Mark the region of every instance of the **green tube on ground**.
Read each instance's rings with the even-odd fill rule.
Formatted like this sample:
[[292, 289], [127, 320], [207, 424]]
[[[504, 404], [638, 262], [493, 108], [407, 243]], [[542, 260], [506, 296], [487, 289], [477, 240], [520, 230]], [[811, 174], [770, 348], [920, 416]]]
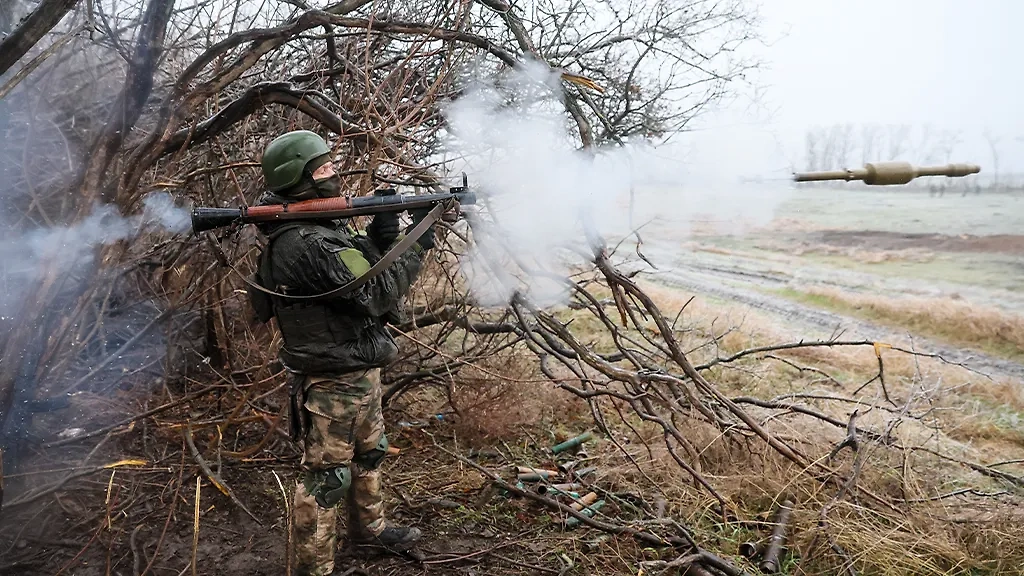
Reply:
[[557, 454], [577, 447], [592, 438], [592, 433], [589, 431], [558, 444], [551, 448], [552, 454]]
[[[590, 506], [580, 511], [580, 513], [587, 517], [592, 517], [598, 510], [604, 506], [605, 500], [601, 499]], [[577, 517], [569, 517], [566, 522], [566, 528], [573, 528], [578, 526], [581, 522]]]

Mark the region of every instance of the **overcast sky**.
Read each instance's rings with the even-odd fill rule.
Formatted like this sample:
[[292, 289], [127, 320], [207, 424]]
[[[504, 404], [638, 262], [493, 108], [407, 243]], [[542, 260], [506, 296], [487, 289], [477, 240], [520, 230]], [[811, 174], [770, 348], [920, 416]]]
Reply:
[[702, 120], [699, 125], [707, 130], [688, 140], [701, 152], [692, 152], [694, 161], [749, 165], [748, 174], [785, 166], [802, 158], [804, 132], [810, 126], [840, 123], [929, 124], [938, 129], [962, 129], [964, 139], [953, 159], [991, 166], [991, 153], [982, 135], [986, 129], [1001, 137], [1001, 169], [1024, 170], [1024, 132], [1022, 60], [1024, 56], [1024, 0], [766, 0], [761, 8], [766, 46], [750, 47], [767, 62], [759, 77], [760, 90], [754, 107], [749, 97], [740, 98], [725, 109]]

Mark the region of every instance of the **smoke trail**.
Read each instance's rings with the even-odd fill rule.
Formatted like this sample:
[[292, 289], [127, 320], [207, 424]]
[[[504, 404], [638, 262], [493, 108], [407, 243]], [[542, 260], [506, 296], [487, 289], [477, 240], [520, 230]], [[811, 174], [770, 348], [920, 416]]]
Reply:
[[[563, 276], [589, 254], [583, 222], [612, 242], [630, 237], [631, 231], [640, 228], [646, 254], [658, 254], [661, 266], [675, 259], [694, 224], [714, 225], [719, 233], [740, 233], [751, 227], [767, 224], [789, 188], [764, 184], [744, 184], [730, 171], [736, 164], [721, 164], [706, 154], [693, 154], [690, 165], [653, 147], [635, 144], [598, 149], [593, 156], [577, 151], [568, 136], [559, 76], [542, 65], [511, 73], [493, 85], [478, 81], [461, 97], [445, 109], [449, 132], [445, 153], [465, 159], [467, 173], [480, 191], [492, 221], [476, 231], [475, 240], [480, 244], [464, 261], [463, 270], [475, 299], [485, 305], [505, 304], [516, 289], [542, 305], [565, 301], [567, 296], [562, 283], [522, 271], [522, 264]], [[513, 247], [515, 258], [498, 261], [494, 257], [501, 252], [495, 244], [498, 240]]]
[[43, 227], [25, 231], [13, 237], [8, 237], [0, 241], [0, 252], [3, 256], [0, 266], [0, 320], [17, 319], [17, 311], [30, 289], [35, 285], [46, 266], [55, 266], [61, 270], [66, 279], [75, 279], [91, 268], [97, 247], [134, 238], [147, 231], [186, 232], [189, 227], [189, 211], [176, 206], [168, 193], [151, 193], [144, 198], [142, 214], [125, 217], [121, 215], [114, 206], [98, 204], [85, 219], [69, 226]]

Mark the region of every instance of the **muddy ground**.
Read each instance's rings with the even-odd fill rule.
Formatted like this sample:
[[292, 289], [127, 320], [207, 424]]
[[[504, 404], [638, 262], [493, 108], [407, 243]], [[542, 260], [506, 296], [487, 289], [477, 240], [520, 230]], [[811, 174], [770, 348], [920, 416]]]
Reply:
[[810, 245], [822, 244], [847, 248], [855, 247], [864, 250], [897, 251], [912, 249], [926, 250], [938, 252], [973, 252], [1024, 255], [1024, 235], [998, 234], [986, 236], [966, 235], [950, 235], [935, 233], [905, 233], [871, 230], [850, 231], [842, 230], [829, 230], [807, 234], [804, 241]]

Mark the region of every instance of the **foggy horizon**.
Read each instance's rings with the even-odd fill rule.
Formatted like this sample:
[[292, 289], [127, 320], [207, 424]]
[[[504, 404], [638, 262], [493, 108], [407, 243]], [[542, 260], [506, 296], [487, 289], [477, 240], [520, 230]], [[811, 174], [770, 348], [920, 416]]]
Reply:
[[[1015, 104], [1020, 82], [1003, 63], [1012, 54], [1024, 53], [1024, 40], [1010, 28], [1024, 16], [1024, 5], [1003, 0], [989, 0], [970, 4], [948, 0], [932, 2], [918, 0], [846, 2], [841, 0], [823, 0], [812, 3], [795, 0], [777, 0], [760, 5], [762, 43], [750, 43], [742, 52], [763, 60], [763, 66], [751, 76], [751, 86], [733, 85], [739, 94], [691, 124], [692, 133], [679, 135], [668, 150], [685, 150], [684, 157], [693, 164], [731, 164], [744, 176], [780, 176], [783, 169], [804, 168], [806, 131], [849, 123], [856, 133], [854, 140], [859, 143], [861, 125], [907, 125], [918, 131], [930, 128], [932, 140], [943, 131], [960, 134], [949, 160], [981, 164], [983, 181], [993, 177], [993, 157], [986, 133], [996, 141], [1000, 173], [1024, 172], [1024, 124]], [[924, 161], [915, 142], [902, 158], [877, 159]], [[847, 165], [858, 166], [862, 163], [858, 152], [852, 153]]]

